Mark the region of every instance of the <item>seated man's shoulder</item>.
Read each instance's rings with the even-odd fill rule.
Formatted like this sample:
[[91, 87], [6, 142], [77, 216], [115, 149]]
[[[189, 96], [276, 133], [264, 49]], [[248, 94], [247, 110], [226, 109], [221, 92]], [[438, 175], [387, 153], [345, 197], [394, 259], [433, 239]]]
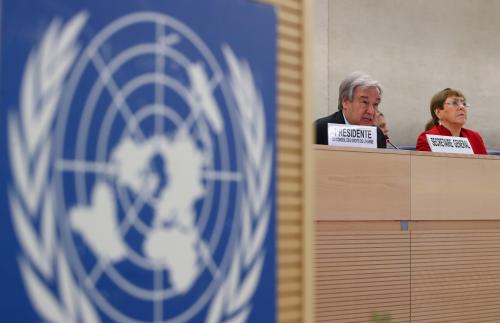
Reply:
[[335, 113], [334, 113], [325, 117], [320, 118], [315, 121], [315, 124], [318, 125], [325, 125], [329, 123], [339, 123], [339, 121], [335, 114], [339, 113], [337, 112]]

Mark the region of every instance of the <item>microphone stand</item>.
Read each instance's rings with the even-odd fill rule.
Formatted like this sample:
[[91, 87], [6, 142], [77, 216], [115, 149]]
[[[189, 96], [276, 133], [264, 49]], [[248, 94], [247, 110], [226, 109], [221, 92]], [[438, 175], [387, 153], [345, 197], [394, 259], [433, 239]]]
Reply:
[[397, 147], [390, 141], [389, 137], [387, 137], [386, 142], [388, 144], [393, 148], [397, 150], [401, 150]]

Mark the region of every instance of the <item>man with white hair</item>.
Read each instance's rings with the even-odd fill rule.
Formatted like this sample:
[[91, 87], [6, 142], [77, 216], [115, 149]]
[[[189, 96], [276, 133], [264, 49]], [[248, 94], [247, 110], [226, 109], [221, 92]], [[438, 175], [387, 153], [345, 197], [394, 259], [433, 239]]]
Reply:
[[[339, 87], [338, 111], [329, 116], [316, 120], [315, 124], [316, 132], [316, 144], [328, 145], [328, 123], [344, 124], [349, 125], [356, 125], [373, 126], [376, 122], [376, 114], [381, 100], [382, 90], [380, 83], [364, 73], [354, 72], [347, 76], [341, 83]], [[381, 130], [377, 126], [377, 148], [386, 148], [386, 137]]]

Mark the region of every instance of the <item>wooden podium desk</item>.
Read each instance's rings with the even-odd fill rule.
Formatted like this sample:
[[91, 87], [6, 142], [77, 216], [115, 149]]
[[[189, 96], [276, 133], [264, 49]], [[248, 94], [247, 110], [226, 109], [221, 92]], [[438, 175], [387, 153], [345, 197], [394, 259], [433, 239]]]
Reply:
[[500, 158], [492, 156], [472, 156], [389, 150], [338, 148], [316, 145], [314, 149], [315, 167], [314, 195], [316, 200], [315, 223], [315, 322], [371, 322], [374, 316], [390, 316], [393, 322], [500, 322]]

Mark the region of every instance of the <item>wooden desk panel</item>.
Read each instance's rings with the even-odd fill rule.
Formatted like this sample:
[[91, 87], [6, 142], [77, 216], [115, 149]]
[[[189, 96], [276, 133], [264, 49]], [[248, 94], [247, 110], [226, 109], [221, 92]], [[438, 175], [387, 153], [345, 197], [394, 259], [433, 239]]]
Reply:
[[316, 180], [315, 184], [316, 220], [393, 220], [410, 219], [410, 152], [358, 149], [341, 149], [324, 146], [316, 146], [315, 153], [315, 167]]
[[422, 154], [411, 156], [411, 220], [485, 220], [500, 219], [500, 161], [497, 157], [461, 156], [439, 155]]

